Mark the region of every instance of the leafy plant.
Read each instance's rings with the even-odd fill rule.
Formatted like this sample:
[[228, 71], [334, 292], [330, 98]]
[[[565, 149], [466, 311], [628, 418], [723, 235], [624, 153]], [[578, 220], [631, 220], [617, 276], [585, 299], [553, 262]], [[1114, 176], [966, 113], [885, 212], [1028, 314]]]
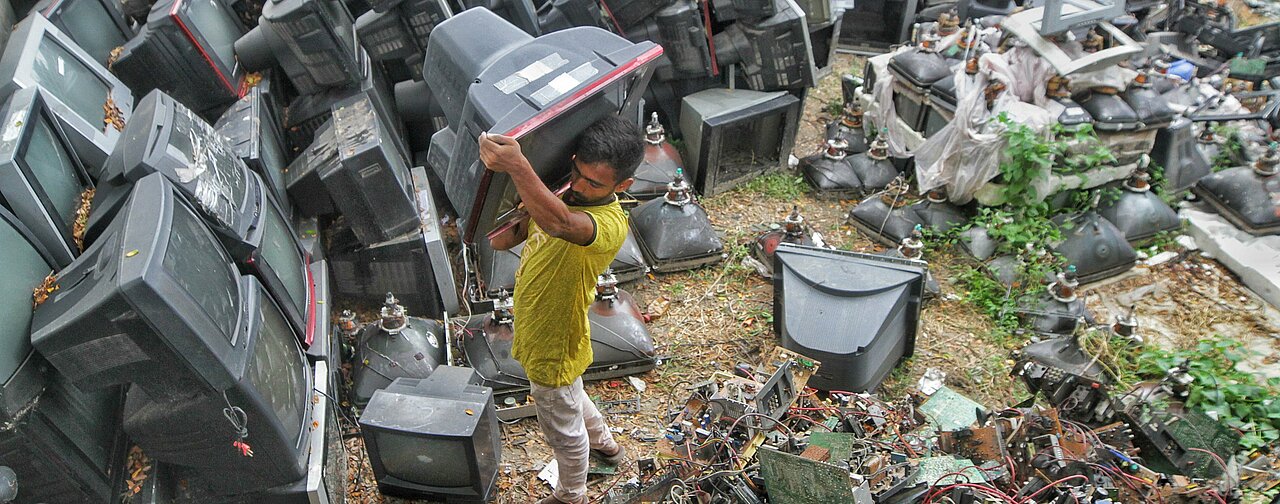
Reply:
[[1235, 160], [1239, 158], [1243, 150], [1243, 145], [1238, 134], [1238, 129], [1232, 126], [1221, 124], [1210, 126], [1214, 134], [1221, 139], [1225, 139], [1217, 153], [1211, 161], [1214, 173], [1220, 171], [1236, 166]]
[[1184, 363], [1189, 375], [1194, 378], [1186, 402], [1189, 407], [1197, 408], [1229, 427], [1242, 432], [1241, 447], [1250, 451], [1280, 440], [1280, 401], [1274, 399], [1280, 395], [1280, 379], [1261, 380], [1257, 375], [1240, 371], [1237, 365], [1255, 354], [1239, 341], [1216, 335], [1199, 342], [1193, 350], [1170, 351], [1154, 346], [1147, 347], [1139, 357], [1139, 373], [1152, 377], [1163, 376], [1167, 370]]

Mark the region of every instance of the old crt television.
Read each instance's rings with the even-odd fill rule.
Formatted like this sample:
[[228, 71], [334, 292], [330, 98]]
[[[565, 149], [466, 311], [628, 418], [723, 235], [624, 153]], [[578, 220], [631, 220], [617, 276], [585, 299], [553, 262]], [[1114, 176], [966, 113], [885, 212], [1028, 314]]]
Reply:
[[[141, 100], [137, 112], [127, 125], [117, 148], [111, 153], [103, 178], [114, 180], [136, 181], [154, 172], [162, 173], [176, 185], [205, 217], [212, 228], [225, 238], [233, 255], [241, 256], [248, 247], [247, 241], [261, 206], [261, 182], [226, 145], [221, 137], [209, 124], [160, 90], [154, 90]], [[105, 218], [109, 221], [111, 208], [94, 208], [90, 228], [101, 228]]]
[[7, 466], [15, 470], [22, 502], [105, 502], [113, 496], [111, 484], [122, 439], [117, 434], [121, 389], [114, 387], [99, 391], [83, 392], [52, 371], [44, 358], [33, 350], [30, 338], [32, 293], [55, 268], [52, 258], [39, 245], [35, 237], [10, 212], [0, 209], [0, 263], [5, 264], [2, 275], [5, 288], [0, 293], [0, 466]]
[[373, 10], [364, 13], [355, 21], [358, 38], [372, 60], [379, 61], [401, 60], [416, 54], [420, 56], [427, 46], [430, 34], [436, 25], [453, 15], [448, 0], [407, 0], [388, 10], [383, 11]]
[[750, 179], [785, 166], [793, 148], [801, 110], [801, 101], [794, 96], [784, 92], [767, 93], [740, 89], [709, 89], [686, 96], [681, 103], [680, 130], [686, 145], [686, 165], [697, 192], [707, 197], [722, 193]]
[[459, 314], [460, 310], [454, 272], [441, 227], [441, 221], [433, 197], [433, 192], [424, 167], [416, 167], [410, 170], [414, 188], [414, 196], [419, 213], [418, 226], [415, 230], [388, 241], [364, 246], [350, 232], [335, 224], [327, 253], [327, 261], [331, 268], [332, 290], [336, 295], [374, 305], [384, 302], [387, 291], [395, 293], [403, 305], [411, 314], [432, 318], [441, 318], [448, 314]]
[[38, 242], [53, 258], [55, 265], [62, 267], [70, 263], [80, 252], [75, 224], [87, 191], [94, 186], [62, 131], [61, 126], [45, 102], [38, 87], [18, 90], [10, 97], [0, 116], [4, 133], [0, 140], [0, 202], [32, 231]]
[[774, 91], [788, 89], [801, 89], [815, 86], [817, 81], [813, 47], [807, 26], [805, 12], [792, 0], [773, 0], [776, 14], [757, 20], [740, 20], [716, 35], [717, 63], [722, 66], [737, 64], [741, 69], [749, 88], [759, 91]]
[[[485, 9], [471, 9], [446, 20], [435, 29], [427, 51], [424, 78], [455, 134], [448, 166], [441, 175], [448, 198], [458, 213], [465, 242], [494, 228], [497, 216], [514, 207], [517, 196], [509, 177], [487, 170], [478, 158], [478, 137], [481, 132], [495, 132], [519, 139], [523, 152], [544, 182], [555, 184], [567, 177], [573, 146], [579, 133], [602, 117], [634, 109], [650, 78], [654, 61], [662, 54], [662, 48], [651, 42], [632, 43], [600, 28], [576, 27], [533, 38]], [[488, 34], [479, 40], [473, 35], [478, 31]], [[433, 150], [446, 144], [432, 142]]]
[[315, 390], [312, 394], [312, 423], [307, 432], [307, 473], [304, 478], [288, 485], [277, 487], [253, 496], [254, 502], [266, 504], [340, 504], [344, 502], [347, 480], [347, 454], [338, 422], [339, 406], [329, 400], [337, 394], [330, 385], [331, 375], [329, 362], [320, 361], [313, 364]]
[[221, 0], [160, 0], [153, 5], [146, 23], [137, 35], [123, 46], [123, 50], [112, 65], [111, 70], [135, 92], [141, 95], [157, 88], [164, 91], [188, 107], [201, 113], [209, 120], [215, 119], [225, 107], [239, 98], [248, 87], [244, 81], [247, 72], [237, 64], [234, 43], [245, 31], [234, 11]]
[[837, 390], [858, 392], [875, 390], [900, 361], [912, 355], [919, 322], [927, 266], [924, 262], [782, 243], [777, 249], [774, 258], [774, 328], [782, 347], [820, 360], [824, 367], [809, 380], [809, 386], [824, 390]]
[[[59, 119], [74, 148], [92, 176], [97, 177], [131, 113], [133, 108], [133, 94], [124, 84], [43, 16], [29, 16], [16, 26], [0, 60], [0, 96], [7, 96], [22, 88], [41, 87], [46, 93], [45, 98]], [[114, 110], [109, 118], [106, 109]]]
[[247, 71], [258, 71], [278, 64], [300, 94], [307, 95], [329, 88], [338, 88], [358, 85], [364, 77], [364, 61], [367, 57], [357, 42], [353, 17], [342, 0], [271, 0], [265, 4], [257, 26], [235, 42], [235, 53]]
[[362, 93], [333, 105], [333, 129], [337, 143], [337, 152], [340, 162], [318, 175], [340, 213], [363, 244], [370, 245], [392, 239], [418, 228], [418, 213], [411, 196], [412, 184], [407, 163], [394, 141], [396, 132], [386, 126], [389, 118], [382, 117], [374, 101], [367, 95]]
[[[58, 371], [82, 390], [132, 382], [125, 408], [124, 430], [151, 458], [179, 465], [206, 468], [220, 477], [225, 492], [253, 491], [296, 481], [305, 475], [305, 437], [310, 420], [311, 372], [293, 331], [280, 310], [253, 276], [241, 276], [215, 237], [173, 184], [156, 173], [135, 183], [128, 205], [99, 240], [59, 275], [60, 289], [35, 311], [30, 340]], [[238, 435], [221, 411], [231, 409], [246, 422], [255, 457], [244, 457], [229, 444]]]
[[480, 379], [471, 368], [441, 366], [425, 379], [397, 378], [388, 388], [375, 392], [359, 421], [366, 448], [380, 489], [385, 494], [416, 498], [429, 498], [486, 502], [494, 494], [501, 454], [501, 439], [491, 389], [478, 384]]
[[285, 177], [288, 157], [277, 111], [273, 106], [268, 95], [259, 86], [255, 86], [223, 113], [214, 126], [215, 130], [222, 136], [228, 148], [252, 170], [259, 174], [286, 214], [292, 216], [292, 207], [287, 196]]
[[116, 0], [42, 0], [33, 9], [48, 19], [64, 33], [72, 38], [80, 47], [100, 64], [107, 64], [111, 51], [125, 44], [134, 34], [134, 30], [129, 24]]
[[853, 2], [853, 8], [845, 10], [839, 29], [838, 48], [857, 54], [870, 55], [888, 52], [891, 47], [907, 41], [911, 35], [911, 27], [915, 23], [918, 0], [862, 0]]

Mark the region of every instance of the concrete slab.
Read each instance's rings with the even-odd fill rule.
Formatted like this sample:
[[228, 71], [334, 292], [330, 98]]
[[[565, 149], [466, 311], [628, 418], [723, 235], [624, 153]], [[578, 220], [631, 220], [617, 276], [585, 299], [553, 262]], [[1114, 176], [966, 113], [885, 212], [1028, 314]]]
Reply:
[[1178, 213], [1188, 224], [1188, 233], [1199, 247], [1240, 277], [1242, 283], [1273, 306], [1280, 307], [1280, 236], [1253, 236], [1236, 227], [1220, 215], [1212, 212], [1205, 206], [1194, 204], [1184, 208]]

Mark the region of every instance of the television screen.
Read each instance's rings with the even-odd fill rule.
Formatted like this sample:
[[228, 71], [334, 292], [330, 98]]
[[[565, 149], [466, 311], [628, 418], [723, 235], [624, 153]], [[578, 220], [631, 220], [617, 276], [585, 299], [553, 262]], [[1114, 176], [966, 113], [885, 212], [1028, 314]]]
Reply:
[[472, 484], [472, 471], [468, 464], [458, 462], [468, 460], [469, 439], [443, 439], [424, 438], [401, 433], [387, 432], [377, 432], [379, 455], [388, 476], [436, 487], [466, 487]]
[[29, 16], [16, 26], [0, 60], [0, 96], [7, 96], [22, 88], [42, 87], [45, 92], [44, 96], [91, 176], [96, 179], [132, 111], [133, 99], [130, 90], [105, 68], [42, 15]]
[[375, 476], [383, 493], [408, 497], [463, 498], [487, 501], [493, 494], [501, 452], [501, 443], [491, 388], [477, 385], [479, 378], [473, 369], [441, 365], [426, 379], [397, 378], [388, 388], [375, 392], [359, 421]]
[[261, 194], [263, 210], [248, 241], [253, 250], [248, 257], [238, 257], [246, 269], [256, 274], [282, 310], [296, 333], [300, 335], [305, 345], [310, 345], [314, 337], [316, 298], [314, 280], [311, 276], [308, 261], [290, 223], [286, 219], [273, 197], [264, 190]]
[[244, 370], [246, 340], [242, 309], [245, 293], [252, 278], [241, 277], [217, 239], [167, 179], [157, 173], [136, 183], [127, 204], [100, 238], [58, 276], [78, 281], [61, 283], [59, 293], [37, 307], [30, 340], [60, 372], [85, 390], [133, 381], [154, 397], [185, 396], [197, 390], [222, 390], [235, 383]]
[[[221, 390], [195, 390], [183, 395], [155, 398], [140, 386], [130, 390], [124, 413], [124, 428], [131, 440], [156, 460], [196, 469], [194, 487], [216, 495], [239, 495], [293, 483], [306, 476], [312, 406], [312, 370], [296, 340], [296, 335], [260, 284], [251, 277], [244, 277], [244, 340], [239, 348], [247, 363], [231, 385]], [[255, 453], [247, 458], [229, 444], [241, 436], [222, 412], [234, 408], [249, 433], [244, 439]]]
[[210, 50], [208, 56], [215, 58], [224, 68], [235, 68], [237, 64], [234, 49], [234, 43], [244, 32], [234, 14], [217, 0], [180, 0], [188, 5], [187, 14], [194, 26], [206, 43], [205, 47]]
[[[28, 358], [32, 349], [29, 332], [32, 315], [32, 293], [54, 269], [50, 264], [44, 251], [32, 242], [33, 237], [27, 229], [15, 220], [11, 214], [0, 209], [0, 264], [4, 265], [4, 283], [10, 288], [0, 289], [0, 384], [8, 384], [19, 368]], [[23, 403], [22, 398], [5, 395], [4, 403]]]
[[113, 49], [123, 45], [132, 35], [132, 30], [125, 21], [123, 14], [114, 0], [45, 0], [34, 8], [58, 27], [99, 63], [106, 64]]
[[41, 244], [54, 258], [56, 264], [64, 267], [81, 251], [77, 241], [84, 237], [75, 235], [75, 224], [81, 205], [82, 194], [93, 186], [56, 120], [45, 105], [38, 88], [20, 90], [11, 97], [4, 111], [0, 112], [8, 137], [0, 142], [0, 201], [31, 229]]
[[45, 37], [40, 40], [34, 61], [33, 72], [34, 82], [62, 100], [73, 112], [85, 120], [97, 124], [103, 124], [105, 116], [103, 104], [109, 96], [110, 85], [105, 81], [82, 61], [77, 58], [60, 42], [51, 37]]

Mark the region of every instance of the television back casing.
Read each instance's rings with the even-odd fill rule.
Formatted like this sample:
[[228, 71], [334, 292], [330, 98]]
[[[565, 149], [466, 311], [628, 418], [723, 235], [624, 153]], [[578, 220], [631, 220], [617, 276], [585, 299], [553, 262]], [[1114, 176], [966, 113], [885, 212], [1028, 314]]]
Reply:
[[227, 147], [251, 169], [259, 174], [288, 216], [292, 218], [293, 212], [287, 195], [286, 172], [288, 157], [278, 115], [266, 93], [259, 87], [252, 87], [244, 96], [229, 107], [214, 125], [215, 130], [222, 135]]
[[823, 367], [809, 379], [808, 386], [822, 390], [837, 390], [855, 392], [874, 390], [901, 360], [912, 355], [923, 296], [927, 265], [923, 262], [781, 243], [774, 254], [774, 328], [782, 347], [822, 361]]
[[[784, 167], [793, 148], [801, 110], [801, 100], [784, 92], [763, 92], [727, 89], [710, 89], [683, 97], [680, 117], [680, 129], [684, 137], [687, 155], [686, 164], [693, 187], [704, 197], [709, 197], [726, 191], [749, 179]], [[751, 136], [739, 136], [727, 133], [728, 129], [771, 117], [777, 117], [752, 129]], [[726, 147], [766, 148], [769, 152], [725, 152]], [[731, 141], [738, 145], [726, 145]]]

